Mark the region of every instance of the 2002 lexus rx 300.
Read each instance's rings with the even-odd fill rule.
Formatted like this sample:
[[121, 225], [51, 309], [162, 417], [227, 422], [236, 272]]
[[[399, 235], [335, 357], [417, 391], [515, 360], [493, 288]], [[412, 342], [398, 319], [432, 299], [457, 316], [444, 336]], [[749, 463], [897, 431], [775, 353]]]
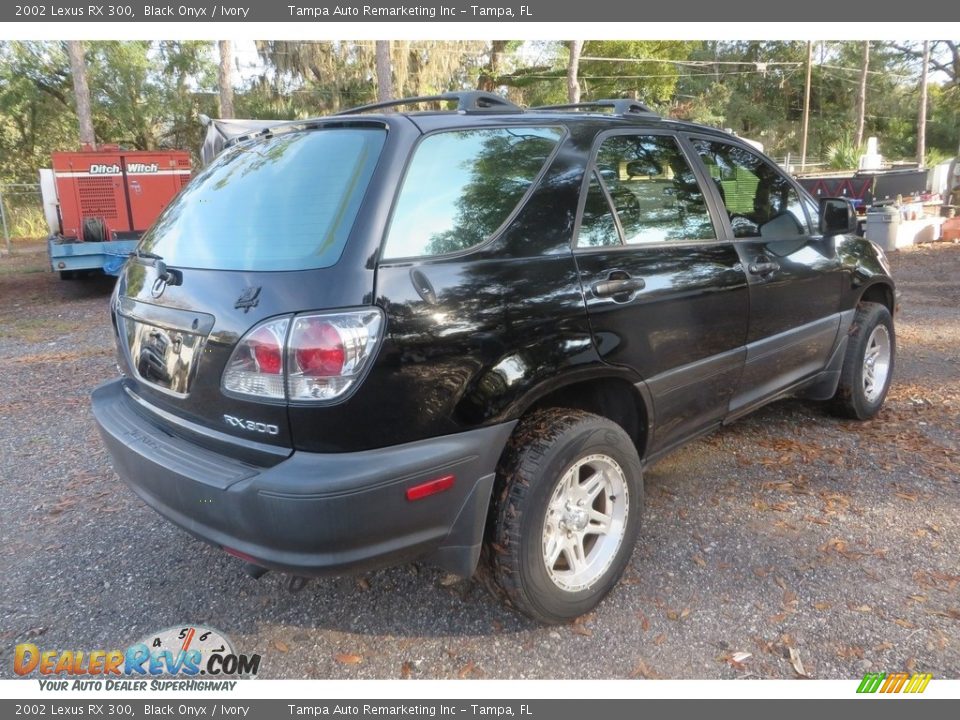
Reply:
[[272, 128], [228, 148], [193, 180], [150, 229], [118, 280], [111, 306], [122, 376], [94, 390], [93, 409], [118, 473], [148, 505], [189, 532], [255, 565], [302, 575], [348, 572], [421, 558], [464, 576], [473, 573], [486, 541], [494, 574], [512, 605], [542, 622], [561, 622], [593, 608], [620, 578], [637, 538], [643, 507], [642, 469], [680, 444], [782, 396], [797, 395], [825, 401], [848, 418], [870, 418], [881, 408], [895, 367], [894, 288], [882, 250], [853, 234], [856, 218], [846, 200], [814, 200], [770, 160], [731, 134], [657, 116], [631, 100], [523, 110], [492, 94], [466, 93], [445, 97], [457, 110], [378, 113], [382, 105]]

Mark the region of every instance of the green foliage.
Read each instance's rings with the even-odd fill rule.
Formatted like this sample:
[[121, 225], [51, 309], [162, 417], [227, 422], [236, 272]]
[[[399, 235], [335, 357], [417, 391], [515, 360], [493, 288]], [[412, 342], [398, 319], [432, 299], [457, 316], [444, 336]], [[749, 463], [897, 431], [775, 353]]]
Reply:
[[860, 158], [864, 153], [866, 148], [856, 146], [851, 136], [843, 136], [837, 140], [828, 147], [827, 158], [827, 163], [831, 169], [854, 169], [858, 167]]
[[[795, 41], [603, 41], [586, 41], [579, 71], [583, 100], [633, 96], [670, 115], [732, 130], [743, 136], [760, 141], [772, 156], [800, 155], [807, 43]], [[194, 41], [101, 41], [85, 43], [97, 141], [144, 149], [173, 147], [197, 151], [203, 134], [198, 115], [217, 115], [217, 55], [214, 43]], [[434, 41], [392, 41], [391, 54], [397, 95], [429, 94], [484, 84], [524, 105], [565, 103], [568, 53], [566, 41]], [[72, 80], [63, 43], [46, 41], [0, 41], [0, 182], [35, 182], [37, 168], [49, 166], [50, 151], [78, 147]], [[316, 116], [375, 100], [374, 42], [258, 41], [262, 72], [237, 78], [235, 102], [237, 117], [286, 118]], [[862, 41], [814, 43], [808, 157], [856, 167], [857, 150], [851, 147], [863, 50]], [[865, 135], [879, 137], [881, 153], [890, 160], [915, 156], [918, 91], [919, 43], [871, 42]], [[960, 54], [956, 43], [933, 42], [934, 69], [929, 90], [927, 146], [931, 156], [955, 156], [960, 140]]]

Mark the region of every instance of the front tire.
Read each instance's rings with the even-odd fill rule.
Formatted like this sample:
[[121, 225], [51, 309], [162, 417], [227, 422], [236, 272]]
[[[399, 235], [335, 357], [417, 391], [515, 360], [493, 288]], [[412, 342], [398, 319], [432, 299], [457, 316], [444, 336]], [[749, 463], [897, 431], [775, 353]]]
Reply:
[[593, 609], [617, 583], [629, 560], [640, 528], [643, 503], [643, 484], [639, 457], [630, 436], [616, 423], [579, 410], [551, 409], [532, 413], [518, 425], [498, 469], [498, 485], [492, 520], [492, 563], [495, 580], [515, 608], [539, 622], [551, 624], [569, 621]]
[[838, 388], [832, 402], [833, 411], [842, 417], [864, 420], [874, 417], [882, 407], [891, 383], [895, 366], [896, 348], [896, 339], [892, 317], [885, 305], [863, 301], [858, 307], [852, 324]]

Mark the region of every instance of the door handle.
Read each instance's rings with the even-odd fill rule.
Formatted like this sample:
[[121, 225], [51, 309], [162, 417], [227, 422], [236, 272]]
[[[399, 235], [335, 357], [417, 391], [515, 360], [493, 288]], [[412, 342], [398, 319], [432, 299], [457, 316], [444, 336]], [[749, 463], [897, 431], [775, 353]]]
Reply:
[[748, 272], [753, 275], [757, 275], [762, 277], [773, 273], [780, 269], [779, 264], [775, 262], [763, 261], [756, 261], [748, 265]]
[[595, 282], [591, 287], [593, 294], [597, 297], [614, 297], [620, 295], [632, 294], [645, 288], [645, 281], [641, 278], [633, 278], [621, 272], [619, 273], [612, 273], [608, 279]]

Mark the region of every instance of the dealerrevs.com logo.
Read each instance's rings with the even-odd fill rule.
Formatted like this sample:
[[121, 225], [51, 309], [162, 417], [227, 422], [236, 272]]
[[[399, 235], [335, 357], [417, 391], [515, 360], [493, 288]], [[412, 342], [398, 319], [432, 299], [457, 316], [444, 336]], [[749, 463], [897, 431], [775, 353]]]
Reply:
[[261, 655], [236, 654], [230, 640], [218, 630], [202, 626], [177, 626], [153, 633], [123, 650], [117, 649], [73, 650], [43, 649], [32, 643], [17, 644], [14, 655], [14, 672], [20, 676], [36, 676], [42, 690], [116, 690], [120, 691], [159, 690], [233, 690], [238, 679], [253, 679], [259, 671]]

